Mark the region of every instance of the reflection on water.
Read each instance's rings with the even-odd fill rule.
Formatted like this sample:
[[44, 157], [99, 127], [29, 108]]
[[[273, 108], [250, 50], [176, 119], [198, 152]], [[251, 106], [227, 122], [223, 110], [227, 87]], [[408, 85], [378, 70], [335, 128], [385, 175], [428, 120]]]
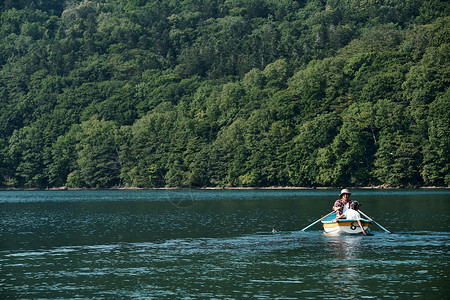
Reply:
[[327, 236], [325, 240], [325, 248], [331, 249], [333, 261], [333, 265], [330, 270], [330, 273], [325, 278], [331, 285], [337, 296], [348, 297], [356, 297], [363, 288], [363, 281], [365, 276], [358, 265], [358, 261], [362, 259], [360, 255], [363, 239], [368, 238], [361, 235], [356, 236], [342, 235], [330, 235], [323, 233]]
[[[365, 210], [396, 234], [387, 234], [373, 227], [373, 236], [328, 235], [323, 233], [319, 224], [305, 232], [298, 231], [328, 211], [334, 199], [331, 192], [271, 191], [178, 191], [87, 191], [62, 193], [40, 192], [33, 199], [34, 192], [9, 193], [0, 191], [0, 292], [2, 299], [69, 298], [147, 298], [163, 299], [184, 298], [228, 298], [305, 299], [380, 298], [433, 297], [443, 300], [450, 292], [448, 283], [449, 277], [450, 231], [448, 227], [450, 202], [449, 193], [427, 194], [427, 202], [433, 209], [422, 205], [424, 195], [407, 193], [390, 195], [389, 210], [384, 209], [385, 191], [380, 195], [363, 191], [354, 193], [365, 205]], [[442, 221], [428, 222], [429, 218]], [[280, 232], [271, 233], [274, 227]], [[418, 219], [412, 224], [411, 218]]]

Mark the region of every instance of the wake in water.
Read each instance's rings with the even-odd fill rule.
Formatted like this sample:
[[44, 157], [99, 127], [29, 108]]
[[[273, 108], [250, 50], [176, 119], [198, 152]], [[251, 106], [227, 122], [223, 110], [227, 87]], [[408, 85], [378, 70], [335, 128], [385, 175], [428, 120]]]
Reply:
[[124, 243], [96, 245], [65, 246], [48, 249], [5, 251], [0, 251], [3, 258], [14, 257], [58, 256], [77, 252], [84, 253], [95, 253], [128, 251], [135, 252], [149, 252], [160, 251], [191, 254], [198, 253], [225, 253], [262, 252], [280, 251], [304, 248], [314, 249], [319, 244], [340, 242], [353, 244], [356, 240], [361, 245], [368, 246], [372, 248], [395, 247], [401, 246], [405, 247], [438, 246], [449, 247], [447, 243], [450, 238], [450, 233], [442, 232], [401, 232], [393, 234], [387, 234], [383, 232], [372, 232], [372, 236], [352, 235], [331, 235], [321, 231], [304, 232], [300, 231], [266, 231], [251, 235], [247, 235], [225, 238], [185, 238], [165, 240], [154, 242], [146, 242]]

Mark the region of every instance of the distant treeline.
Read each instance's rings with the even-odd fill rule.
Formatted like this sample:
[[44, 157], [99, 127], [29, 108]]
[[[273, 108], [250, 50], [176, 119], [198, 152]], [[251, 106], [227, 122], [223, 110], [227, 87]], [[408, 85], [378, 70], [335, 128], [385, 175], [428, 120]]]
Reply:
[[0, 187], [48, 187], [63, 186], [102, 188], [118, 186], [154, 187], [253, 186], [339, 186], [384, 185], [399, 186], [450, 185], [450, 2], [433, 0], [183, 0], [45, 0], [2, 0], [0, 6]]

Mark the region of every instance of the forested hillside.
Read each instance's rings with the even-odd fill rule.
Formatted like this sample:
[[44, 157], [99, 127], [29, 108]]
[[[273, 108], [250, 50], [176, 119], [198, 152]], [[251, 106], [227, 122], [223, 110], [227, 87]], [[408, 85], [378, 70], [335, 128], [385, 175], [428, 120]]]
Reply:
[[62, 186], [99, 188], [123, 186], [148, 187], [264, 186], [344, 186], [378, 185], [403, 186], [450, 185], [450, 5], [448, 1], [426, 0], [303, 0], [71, 0], [2, 0], [0, 4], [0, 187], [55, 187]]

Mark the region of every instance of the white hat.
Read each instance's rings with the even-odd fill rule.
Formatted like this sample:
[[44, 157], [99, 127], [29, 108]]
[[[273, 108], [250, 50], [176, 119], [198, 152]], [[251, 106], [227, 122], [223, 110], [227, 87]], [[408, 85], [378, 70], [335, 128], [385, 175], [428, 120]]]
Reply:
[[347, 194], [351, 195], [351, 194], [348, 189], [342, 189], [340, 194], [339, 197], [342, 197], [343, 194]]

